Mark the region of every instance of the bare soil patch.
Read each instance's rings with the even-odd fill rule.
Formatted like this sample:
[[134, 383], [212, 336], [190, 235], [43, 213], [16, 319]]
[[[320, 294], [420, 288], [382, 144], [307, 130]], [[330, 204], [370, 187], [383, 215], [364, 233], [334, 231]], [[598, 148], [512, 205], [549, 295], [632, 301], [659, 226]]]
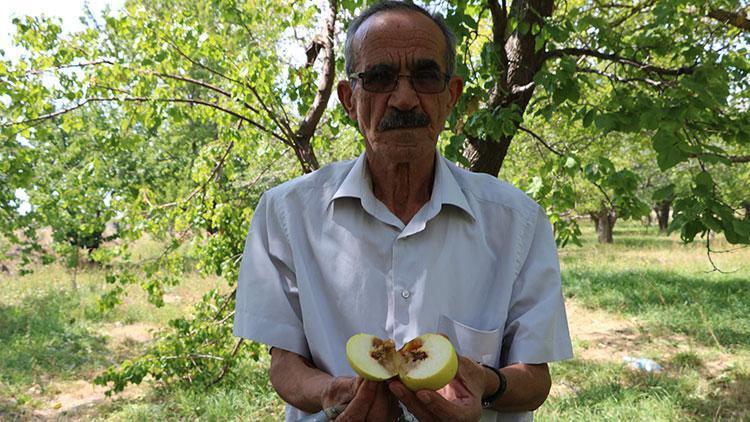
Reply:
[[656, 336], [641, 327], [635, 318], [629, 318], [602, 310], [588, 308], [573, 299], [566, 299], [566, 307], [571, 337], [578, 345], [576, 352], [576, 359], [622, 363], [625, 356], [642, 357], [645, 350], [658, 356], [656, 362], [668, 369], [672, 359], [679, 353], [687, 353], [700, 357], [703, 371], [710, 377], [717, 377], [731, 366], [732, 356], [698, 344], [681, 334], [660, 335]]
[[129, 386], [123, 393], [110, 397], [105, 397], [106, 387], [97, 386], [83, 380], [78, 380], [70, 382], [54, 384], [51, 388], [56, 394], [47, 400], [44, 407], [33, 412], [34, 420], [59, 420], [63, 418], [67, 420], [86, 420], [92, 413], [96, 413], [96, 407], [106, 402], [114, 402], [120, 400], [138, 399], [142, 397], [145, 386]]
[[566, 299], [566, 308], [571, 338], [583, 345], [577, 352], [579, 358], [587, 360], [609, 361], [616, 360], [620, 361], [637, 339], [639, 331], [635, 322], [605, 311], [587, 308], [572, 299]]
[[155, 325], [143, 323], [126, 324], [116, 323], [103, 326], [99, 333], [111, 338], [116, 343], [128, 341], [134, 341], [140, 343], [150, 341], [153, 337], [153, 333], [158, 327]]
[[[44, 404], [32, 412], [32, 419], [39, 420], [86, 420], [90, 416], [97, 413], [96, 408], [106, 404], [111, 404], [121, 400], [132, 400], [141, 398], [147, 386], [143, 385], [130, 385], [121, 393], [108, 398], [105, 394], [107, 387], [94, 385], [88, 380], [73, 380], [75, 381], [53, 383], [45, 388], [45, 394], [36, 394]], [[116, 323], [104, 325], [99, 332], [109, 338], [111, 348], [113, 352], [113, 363], [131, 356], [138, 347], [134, 347], [152, 340], [154, 331], [158, 326], [143, 323], [127, 324]]]

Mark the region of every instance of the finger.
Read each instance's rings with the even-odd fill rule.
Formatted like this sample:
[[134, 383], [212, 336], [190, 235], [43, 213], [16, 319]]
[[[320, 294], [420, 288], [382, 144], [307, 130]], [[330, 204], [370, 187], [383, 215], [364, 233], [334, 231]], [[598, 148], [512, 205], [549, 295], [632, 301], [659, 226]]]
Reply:
[[355, 395], [346, 408], [336, 420], [339, 421], [359, 421], [366, 420], [370, 406], [375, 397], [375, 391], [377, 386], [375, 382], [365, 380], [360, 383]]
[[399, 381], [395, 380], [389, 383], [388, 388], [409, 411], [411, 413], [420, 421], [430, 421], [435, 419], [435, 417], [417, 396], [413, 392], [406, 388], [404, 384]]
[[478, 420], [481, 416], [482, 411], [480, 398], [473, 395], [462, 386], [459, 380], [455, 379], [440, 391], [421, 390], [416, 393], [417, 397], [422, 403], [434, 416], [435, 420], [454, 421], [466, 420], [469, 421]]
[[449, 401], [440, 394], [436, 392], [428, 390], [421, 390], [416, 393], [418, 400], [434, 415], [433, 418], [437, 420], [448, 421], [471, 420], [478, 420], [481, 415], [481, 407], [472, 405], [462, 401]]
[[367, 419], [369, 421], [385, 421], [389, 420], [390, 407], [389, 398], [391, 394], [384, 382], [378, 382], [376, 388], [375, 395], [368, 412]]

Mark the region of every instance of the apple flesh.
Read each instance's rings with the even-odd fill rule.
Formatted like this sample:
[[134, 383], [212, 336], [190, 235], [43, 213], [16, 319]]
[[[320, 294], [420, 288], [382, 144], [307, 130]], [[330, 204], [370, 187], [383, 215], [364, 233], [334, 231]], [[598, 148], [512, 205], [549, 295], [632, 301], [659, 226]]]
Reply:
[[347, 360], [354, 371], [363, 378], [376, 381], [382, 381], [398, 376], [407, 388], [413, 391], [424, 389], [437, 390], [449, 383], [455, 376], [458, 366], [458, 362], [454, 347], [448, 339], [441, 335], [430, 333], [424, 334], [410, 341], [397, 351], [392, 340], [382, 340], [372, 335], [359, 333], [353, 336], [348, 341], [346, 347]]

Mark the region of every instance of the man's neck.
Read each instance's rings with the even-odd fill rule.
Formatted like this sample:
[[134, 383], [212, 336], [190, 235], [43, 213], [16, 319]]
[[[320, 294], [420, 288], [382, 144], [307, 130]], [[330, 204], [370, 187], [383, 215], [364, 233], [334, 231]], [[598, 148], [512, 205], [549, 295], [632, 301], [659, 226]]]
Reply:
[[430, 161], [407, 163], [383, 163], [374, 158], [367, 156], [367, 164], [372, 180], [372, 186], [375, 197], [379, 200], [406, 225], [431, 197], [435, 168], [435, 160], [433, 155]]

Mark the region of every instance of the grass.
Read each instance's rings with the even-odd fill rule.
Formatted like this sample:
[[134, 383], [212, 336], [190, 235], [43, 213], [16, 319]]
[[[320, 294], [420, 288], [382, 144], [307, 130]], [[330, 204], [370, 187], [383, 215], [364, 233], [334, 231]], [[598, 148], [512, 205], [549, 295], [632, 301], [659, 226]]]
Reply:
[[[570, 322], [574, 334], [591, 325], [590, 314], [623, 327], [605, 332], [604, 337], [580, 336], [574, 338], [575, 359], [551, 365], [554, 383], [552, 395], [534, 416], [540, 421], [597, 421], [750, 420], [750, 248], [713, 256], [722, 273], [713, 271], [702, 244], [683, 245], [676, 237], [659, 235], [654, 228], [617, 223], [613, 245], [599, 245], [590, 227], [584, 227], [583, 248], [570, 247], [560, 251], [565, 298], [585, 315]], [[22, 278], [0, 274], [0, 420], [32, 419], [55, 405], [66, 385], [79, 380], [89, 380], [111, 363], [139, 353], [145, 343], [110, 337], [111, 327], [132, 324], [158, 328], [174, 317], [184, 315], [203, 292], [223, 282], [191, 275], [178, 286], [169, 288], [167, 304], [158, 309], [148, 304], [137, 286], [133, 286], [124, 304], [104, 316], [96, 311], [96, 299], [106, 288], [101, 271], [91, 267], [77, 273], [78, 290], [72, 291], [69, 272], [53, 264]], [[225, 420], [282, 421], [283, 405], [270, 386], [267, 371], [270, 357], [262, 353], [258, 361], [243, 362], [238, 380], [205, 390], [150, 384], [113, 399], [97, 399], [92, 406], [80, 406], [56, 416], [73, 420], [148, 421], [156, 419], [221, 421]], [[624, 354], [654, 359], [665, 369], [658, 374], [632, 370], [620, 360]], [[148, 257], [158, 249], [158, 243], [146, 239], [134, 251]], [[720, 239], [712, 240], [712, 248], [731, 248]]]
[[[632, 420], [666, 421], [679, 420], [750, 420], [750, 282], [749, 249], [741, 249], [729, 254], [715, 254], [711, 257], [725, 274], [714, 270], [706, 255], [705, 243], [682, 244], [677, 238], [658, 235], [653, 228], [620, 224], [615, 231], [615, 243], [610, 245], [596, 244], [593, 231], [584, 230], [584, 248], [571, 248], [561, 251], [564, 290], [568, 301], [574, 301], [591, 310], [602, 311], [633, 324], [633, 333], [614, 334], [606, 346], [592, 344], [590, 340], [574, 341], [576, 359], [552, 365], [553, 379], [557, 385], [556, 392], [536, 414], [538, 420], [600, 420], [609, 421]], [[659, 374], [634, 371], [617, 360], [623, 354], [654, 359], [665, 368]], [[588, 359], [590, 348], [607, 347], [614, 354], [611, 360]], [[711, 241], [712, 249], [732, 249], [719, 238]]]

